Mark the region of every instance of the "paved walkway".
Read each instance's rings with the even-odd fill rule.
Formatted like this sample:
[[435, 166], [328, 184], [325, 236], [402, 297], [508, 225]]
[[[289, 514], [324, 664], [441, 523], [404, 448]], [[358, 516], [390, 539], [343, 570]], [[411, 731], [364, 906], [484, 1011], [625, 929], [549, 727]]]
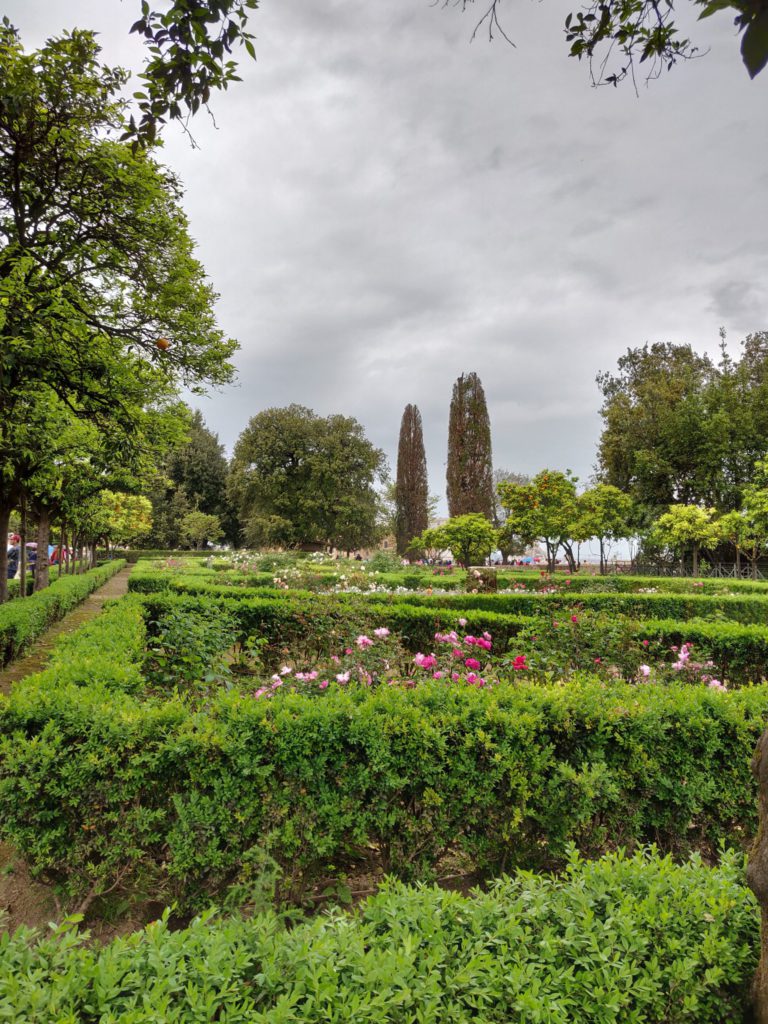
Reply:
[[125, 567], [98, 589], [92, 593], [79, 605], [58, 622], [53, 624], [33, 645], [23, 657], [11, 663], [0, 672], [0, 693], [8, 693], [12, 684], [31, 674], [39, 671], [45, 666], [55, 642], [61, 635], [71, 633], [101, 612], [105, 601], [122, 597], [128, 592], [128, 577], [133, 569], [133, 565]]

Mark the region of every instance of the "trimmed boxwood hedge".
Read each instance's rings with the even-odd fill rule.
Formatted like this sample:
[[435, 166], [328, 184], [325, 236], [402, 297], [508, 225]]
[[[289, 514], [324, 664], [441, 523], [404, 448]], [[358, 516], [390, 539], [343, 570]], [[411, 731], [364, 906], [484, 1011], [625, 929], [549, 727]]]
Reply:
[[98, 1021], [128, 1024], [191, 1024], [216, 1020], [236, 1024], [411, 1024], [517, 1021], [572, 1024], [740, 1024], [747, 1014], [749, 981], [757, 961], [758, 917], [752, 896], [741, 883], [742, 864], [729, 856], [719, 869], [707, 869], [696, 861], [679, 866], [651, 854], [628, 859], [619, 854], [592, 863], [573, 860], [560, 878], [524, 874], [498, 882], [489, 892], [470, 894], [389, 883], [351, 914], [324, 915], [289, 926], [272, 912], [226, 919], [207, 912], [182, 930], [170, 931], [167, 917], [102, 949], [89, 944], [70, 924], [43, 938], [24, 930], [0, 939], [0, 1018], [22, 1024]]
[[488, 691], [429, 683], [414, 690], [332, 691], [318, 698], [289, 695], [270, 702], [226, 691], [195, 708], [179, 696], [143, 698], [139, 665], [143, 652], [142, 604], [151, 615], [192, 598], [126, 598], [62, 646], [47, 671], [20, 683], [0, 705], [0, 835], [15, 844], [35, 870], [75, 895], [120, 884], [126, 889], [151, 887], [161, 899], [199, 907], [235, 885], [246, 885], [267, 856], [282, 868], [281, 896], [295, 899], [320, 879], [361, 870], [394, 872], [405, 878], [429, 878], [448, 852], [491, 874], [512, 866], [538, 867], [560, 863], [570, 841], [589, 853], [654, 841], [677, 854], [699, 848], [712, 853], [722, 839], [741, 845], [754, 832], [755, 814], [749, 759], [768, 713], [768, 686], [718, 694], [704, 688], [610, 685], [584, 675], [564, 686], [502, 685]]
[[53, 581], [49, 587], [23, 600], [16, 600], [0, 606], [0, 668], [18, 656], [52, 624], [62, 618], [95, 590], [125, 566], [125, 560], [116, 560], [80, 575], [64, 576]]

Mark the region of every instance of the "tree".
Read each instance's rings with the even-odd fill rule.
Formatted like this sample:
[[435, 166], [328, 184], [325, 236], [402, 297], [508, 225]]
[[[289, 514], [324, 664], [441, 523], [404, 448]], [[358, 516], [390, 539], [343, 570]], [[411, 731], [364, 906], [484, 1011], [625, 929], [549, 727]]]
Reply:
[[[237, 346], [217, 329], [213, 312], [214, 294], [194, 256], [177, 181], [145, 152], [135, 154], [113, 137], [123, 129], [123, 104], [117, 97], [127, 76], [98, 64], [98, 48], [91, 33], [75, 32], [27, 55], [14, 31], [7, 25], [0, 29], [0, 344], [3, 371], [0, 380], [0, 533], [7, 529], [8, 517], [23, 491], [25, 470], [17, 458], [18, 429], [34, 396], [53, 395], [81, 419], [96, 423], [126, 453], [139, 453], [147, 438], [141, 433], [149, 405], [169, 400], [180, 383], [199, 391], [204, 383], [226, 383], [235, 373], [228, 359]], [[0, 544], [0, 579], [5, 577], [5, 549]]]
[[713, 508], [704, 508], [694, 505], [672, 504], [669, 508], [668, 512], [659, 517], [654, 525], [652, 533], [656, 541], [680, 552], [682, 565], [685, 552], [690, 548], [692, 552], [692, 564], [694, 577], [698, 574], [700, 548], [711, 548], [717, 545], [722, 536], [719, 524], [716, 519], [717, 510]]
[[[569, 471], [563, 472], [546, 469], [537, 474], [529, 484], [517, 484], [507, 481], [499, 484], [499, 495], [508, 517], [502, 532], [503, 536], [518, 536], [526, 546], [540, 540], [544, 542], [547, 554], [548, 570], [554, 573], [558, 549], [569, 542], [578, 531], [578, 508], [576, 490], [577, 479]], [[566, 547], [570, 569], [574, 569], [572, 550]]]
[[693, 351], [690, 346], [656, 344], [630, 350], [619, 361], [617, 374], [603, 373], [597, 378], [604, 397], [601, 413], [604, 425], [599, 447], [599, 464], [602, 481], [630, 494], [639, 508], [639, 519], [649, 524], [671, 504], [697, 504], [715, 507], [723, 513], [739, 507], [742, 489], [751, 479], [754, 462], [768, 450], [768, 333], [761, 332], [745, 338], [740, 359], [734, 363], [728, 356], [723, 343], [719, 365]]
[[174, 449], [159, 467], [146, 492], [153, 504], [153, 530], [147, 544], [159, 548], [177, 547], [181, 541], [180, 526], [181, 519], [194, 509], [218, 517], [228, 541], [236, 542], [239, 531], [236, 516], [228, 498], [227, 488], [229, 469], [223, 446], [219, 441], [218, 436], [207, 428], [200, 410], [190, 413], [187, 438], [181, 446]]
[[587, 539], [594, 537], [598, 539], [600, 551], [600, 571], [603, 575], [606, 571], [605, 548], [605, 540], [614, 540], [629, 536], [631, 532], [630, 522], [633, 509], [631, 498], [614, 486], [606, 484], [598, 484], [584, 492], [578, 498], [578, 509], [577, 516], [581, 523], [580, 532]]
[[[144, 38], [150, 53], [142, 78], [144, 90], [137, 94], [140, 121], [130, 120], [129, 135], [138, 145], [152, 142], [167, 119], [188, 123], [189, 117], [208, 105], [212, 91], [224, 89], [239, 79], [231, 55], [236, 44], [243, 46], [254, 59], [253, 35], [247, 31], [248, 15], [258, 7], [258, 0], [173, 0], [170, 7], [156, 12], [147, 0], [142, 0], [140, 17], [130, 29]], [[654, 0], [593, 0], [582, 9], [568, 14], [565, 20], [566, 41], [570, 44], [570, 56], [588, 60], [593, 83], [617, 84], [629, 76], [634, 82], [636, 65], [645, 65], [647, 79], [658, 77], [663, 70], [698, 55], [693, 41], [679, 34], [674, 18], [674, 1], [669, 0], [662, 6]], [[723, 10], [732, 13], [737, 30], [742, 33], [741, 56], [751, 78], [756, 77], [768, 61], [768, 8], [763, 0], [694, 0], [704, 18]], [[486, 23], [490, 39], [497, 33], [511, 41], [499, 17], [500, 0], [482, 0], [487, 6], [474, 32]], [[475, 0], [453, 0], [465, 10]], [[618, 63], [609, 64], [611, 57], [618, 57]]]
[[494, 518], [494, 498], [490, 424], [483, 386], [475, 372], [459, 376], [454, 385], [450, 407], [447, 472], [447, 495], [449, 515], [453, 517], [476, 512], [485, 515], [490, 522]]
[[[655, 78], [678, 62], [697, 57], [698, 50], [691, 40], [680, 35], [674, 20], [674, 2], [669, 0], [662, 6], [654, 0], [592, 0], [580, 10], [569, 14], [565, 20], [566, 41], [570, 44], [570, 56], [588, 60], [593, 83], [617, 84], [629, 76], [634, 82], [636, 65], [646, 64], [646, 79]], [[701, 9], [700, 20], [723, 10], [733, 13], [736, 29], [743, 33], [741, 41], [742, 60], [752, 79], [768, 64], [768, 6], [760, 0], [693, 0]], [[498, 13], [501, 0], [483, 0], [489, 4], [477, 28], [486, 22], [490, 39], [495, 29], [509, 41], [509, 37], [501, 24]], [[475, 0], [456, 0], [465, 8]], [[611, 58], [618, 58], [618, 63], [610, 64]]]
[[374, 484], [387, 476], [384, 454], [366, 439], [362, 427], [354, 418], [335, 415], [319, 417], [311, 410], [296, 404], [283, 408], [267, 409], [251, 419], [236, 443], [231, 469], [230, 492], [239, 513], [248, 544], [258, 546], [266, 544], [290, 547], [313, 546], [351, 550], [374, 543], [378, 536], [379, 498]]
[[405, 408], [402, 419], [399, 440], [395, 490], [396, 512], [396, 533], [397, 550], [400, 555], [405, 555], [413, 538], [427, 529], [429, 520], [429, 498], [426, 457], [424, 445], [421, 415], [417, 406], [408, 404]]
[[216, 542], [222, 538], [223, 531], [219, 517], [196, 510], [185, 515], [180, 524], [180, 531], [182, 539], [193, 547], [199, 549], [204, 548], [207, 542]]
[[450, 550], [458, 563], [465, 568], [475, 564], [483, 564], [497, 544], [498, 538], [497, 532], [485, 516], [479, 513], [470, 513], [451, 518], [439, 527], [426, 530], [414, 540], [413, 548], [432, 550]]

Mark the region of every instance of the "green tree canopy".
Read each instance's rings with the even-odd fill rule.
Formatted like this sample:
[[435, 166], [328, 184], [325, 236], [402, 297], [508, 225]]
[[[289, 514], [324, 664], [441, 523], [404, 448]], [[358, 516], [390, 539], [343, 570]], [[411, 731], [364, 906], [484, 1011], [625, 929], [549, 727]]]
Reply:
[[571, 549], [567, 546], [572, 539], [577, 539], [580, 528], [578, 521], [579, 511], [576, 489], [577, 479], [569, 471], [563, 472], [544, 469], [527, 484], [517, 484], [511, 481], [502, 481], [497, 489], [507, 516], [502, 534], [518, 537], [524, 544], [529, 545], [541, 540], [545, 544], [549, 571], [554, 572], [558, 549], [565, 545], [570, 562], [572, 558]]
[[[59, 439], [52, 417], [68, 414], [101, 427], [101, 451], [109, 450], [130, 473], [155, 446], [150, 433], [181, 384], [194, 390], [231, 380], [234, 371], [228, 359], [237, 346], [218, 331], [213, 312], [214, 294], [193, 254], [177, 180], [145, 151], [137, 154], [114, 138], [124, 129], [124, 106], [118, 95], [126, 75], [100, 65], [94, 35], [79, 31], [26, 54], [16, 33], [6, 25], [0, 29], [0, 409], [0, 533], [7, 527], [8, 515], [26, 489], [44, 505], [56, 491], [52, 456]], [[4, 577], [5, 549], [0, 550], [0, 577]]]
[[426, 458], [421, 415], [417, 406], [408, 404], [403, 413], [399, 438], [395, 492], [395, 519], [397, 552], [402, 555], [407, 554], [411, 540], [427, 528], [429, 520], [429, 496]]
[[479, 513], [467, 513], [450, 519], [442, 525], [425, 531], [413, 541], [413, 548], [420, 550], [450, 550], [457, 562], [465, 567], [475, 564], [484, 564], [485, 560], [496, 546], [498, 539], [497, 532], [485, 516]]
[[272, 545], [295, 547], [312, 545], [350, 550], [373, 543], [378, 536], [379, 500], [375, 484], [386, 477], [385, 455], [366, 439], [363, 428], [354, 418], [337, 415], [322, 417], [300, 405], [264, 410], [251, 419], [236, 443], [231, 469], [230, 492], [239, 511], [247, 544], [255, 546]]
[[646, 524], [657, 518], [670, 504], [701, 504], [726, 512], [739, 507], [742, 489], [751, 479], [754, 464], [768, 449], [768, 332], [759, 332], [744, 339], [740, 358], [733, 362], [723, 347], [719, 364], [686, 345], [656, 344], [630, 350], [618, 361], [618, 373], [603, 373], [597, 378], [604, 397], [601, 413], [604, 425], [599, 447], [599, 463], [602, 480], [632, 495]]
[[672, 504], [669, 508], [668, 512], [660, 516], [653, 526], [652, 539], [659, 544], [665, 545], [680, 553], [682, 559], [689, 549], [692, 553], [693, 576], [698, 574], [700, 549], [714, 548], [722, 538], [722, 531], [717, 518], [717, 510], [713, 508], [704, 508], [694, 505]]

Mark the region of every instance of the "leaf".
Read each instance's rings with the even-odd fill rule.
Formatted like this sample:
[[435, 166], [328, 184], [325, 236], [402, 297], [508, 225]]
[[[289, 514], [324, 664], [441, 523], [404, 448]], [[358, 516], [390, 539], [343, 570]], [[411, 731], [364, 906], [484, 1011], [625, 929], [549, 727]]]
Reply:
[[768, 10], [764, 10], [753, 19], [747, 27], [742, 38], [741, 47], [742, 58], [752, 80], [761, 72], [768, 62]]

